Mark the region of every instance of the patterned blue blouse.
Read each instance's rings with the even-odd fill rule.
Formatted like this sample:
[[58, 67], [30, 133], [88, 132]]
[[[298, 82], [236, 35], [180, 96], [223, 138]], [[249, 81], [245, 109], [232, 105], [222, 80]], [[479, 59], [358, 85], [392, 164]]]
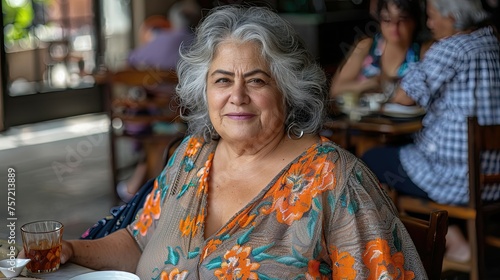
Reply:
[[[385, 41], [379, 32], [374, 38], [368, 56], [364, 60], [362, 66], [361, 74], [361, 78], [369, 78], [375, 76], [380, 75], [381, 69], [381, 57], [384, 51], [385, 47]], [[403, 77], [409, 69], [410, 65], [420, 60], [420, 45], [417, 43], [413, 43], [408, 50], [407, 54], [405, 59], [398, 69], [397, 74], [398, 77]]]

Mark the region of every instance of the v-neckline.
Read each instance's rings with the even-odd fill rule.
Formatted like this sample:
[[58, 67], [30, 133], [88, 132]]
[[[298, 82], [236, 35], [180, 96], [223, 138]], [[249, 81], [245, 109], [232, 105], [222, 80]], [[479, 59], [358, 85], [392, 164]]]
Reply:
[[[215, 239], [223, 234], [222, 230], [228, 227], [229, 224], [234, 223], [235, 226], [234, 220], [238, 217], [244, 212], [249, 210], [257, 201], [261, 200], [263, 196], [265, 196], [271, 187], [275, 185], [276, 181], [281, 178], [284, 173], [289, 170], [292, 165], [296, 163], [308, 153], [312, 150], [323, 144], [323, 140], [320, 136], [318, 140], [285, 166], [281, 170], [258, 194], [243, 207], [238, 211], [229, 219], [216, 231], [211, 235], [207, 237], [205, 235], [205, 229], [207, 213], [208, 195], [209, 191], [208, 190], [209, 186], [207, 181], [206, 190], [202, 202], [203, 203], [201, 208], [204, 209], [204, 218], [203, 223], [201, 229], [201, 237], [203, 241], [203, 244], [205, 244], [211, 240]], [[207, 161], [213, 161], [213, 157], [208, 157], [205, 163], [205, 167], [209, 163], [211, 167], [212, 162]], [[213, 145], [211, 153], [215, 151], [217, 145]], [[207, 176], [210, 176], [210, 170]]]

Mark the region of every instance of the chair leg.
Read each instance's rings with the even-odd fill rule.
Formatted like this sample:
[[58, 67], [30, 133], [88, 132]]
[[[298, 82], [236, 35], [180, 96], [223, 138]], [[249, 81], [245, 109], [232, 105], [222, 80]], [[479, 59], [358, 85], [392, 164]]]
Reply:
[[478, 245], [476, 231], [476, 221], [474, 220], [467, 220], [467, 230], [468, 238], [471, 250], [470, 271], [470, 280], [480, 280], [479, 275], [479, 266], [480, 264], [478, 260]]

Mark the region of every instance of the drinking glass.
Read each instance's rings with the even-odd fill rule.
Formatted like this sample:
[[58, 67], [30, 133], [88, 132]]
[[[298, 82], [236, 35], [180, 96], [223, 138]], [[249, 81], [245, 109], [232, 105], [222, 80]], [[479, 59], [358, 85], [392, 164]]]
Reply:
[[48, 220], [44, 221], [38, 221], [27, 223], [21, 227], [21, 234], [23, 242], [23, 247], [27, 258], [32, 260], [28, 263], [26, 267], [29, 272], [34, 273], [43, 273], [56, 271], [60, 265], [60, 258], [62, 246], [63, 224], [57, 221]]

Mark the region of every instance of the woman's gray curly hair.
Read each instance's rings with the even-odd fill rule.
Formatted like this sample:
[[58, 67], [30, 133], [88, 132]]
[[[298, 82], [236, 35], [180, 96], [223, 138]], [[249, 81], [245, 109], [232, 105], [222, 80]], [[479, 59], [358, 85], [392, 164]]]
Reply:
[[284, 128], [290, 127], [289, 133], [298, 136], [304, 133], [317, 133], [321, 127], [325, 114], [325, 103], [327, 96], [326, 77], [324, 71], [314, 60], [306, 49], [304, 44], [289, 23], [268, 8], [237, 5], [227, 5], [214, 8], [198, 27], [196, 31], [196, 37], [192, 45], [187, 49], [181, 49], [181, 58], [177, 66], [177, 72], [179, 80], [176, 90], [180, 100], [180, 106], [186, 114], [182, 114], [182, 118], [188, 123], [188, 132], [194, 134], [203, 134], [206, 140], [218, 137], [209, 117], [206, 94], [206, 85], [208, 70], [218, 46], [227, 40], [236, 40], [242, 42], [255, 42], [260, 45], [263, 57], [268, 61], [272, 75], [284, 97], [284, 103], [286, 110]]
[[454, 27], [458, 30], [462, 31], [470, 28], [475, 27], [480, 24], [487, 19], [489, 15], [483, 8], [481, 1], [477, 0], [431, 0], [432, 3], [441, 16], [450, 16], [455, 19], [455, 23]]

